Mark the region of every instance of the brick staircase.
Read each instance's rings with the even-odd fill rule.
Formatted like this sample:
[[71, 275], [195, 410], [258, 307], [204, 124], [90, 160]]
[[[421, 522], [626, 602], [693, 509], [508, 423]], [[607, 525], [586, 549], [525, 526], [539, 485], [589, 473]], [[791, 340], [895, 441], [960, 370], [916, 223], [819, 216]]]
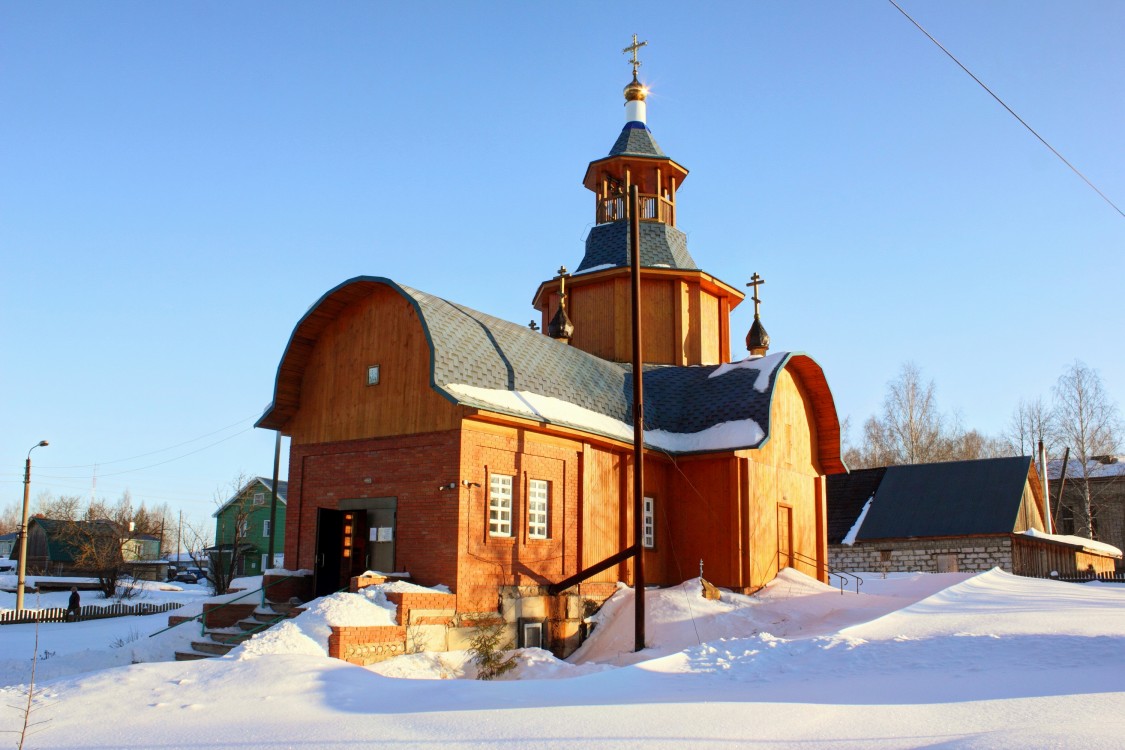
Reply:
[[268, 601], [262, 608], [251, 605], [229, 605], [226, 609], [231, 610], [226, 619], [204, 615], [204, 621], [207, 625], [202, 637], [191, 642], [191, 650], [179, 650], [175, 652], [175, 660], [182, 661], [203, 659], [224, 655], [242, 642], [282, 621], [294, 617], [304, 610], [300, 606], [285, 602]]

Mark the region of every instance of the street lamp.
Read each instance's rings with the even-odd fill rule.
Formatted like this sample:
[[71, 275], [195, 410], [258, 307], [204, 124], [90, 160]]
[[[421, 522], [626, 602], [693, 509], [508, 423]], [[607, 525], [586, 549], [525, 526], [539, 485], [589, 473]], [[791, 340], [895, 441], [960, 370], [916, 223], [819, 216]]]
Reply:
[[17, 613], [24, 609], [24, 601], [26, 570], [27, 544], [27, 533], [29, 509], [29, 490], [31, 463], [30, 454], [36, 447], [46, 447], [49, 441], [43, 440], [29, 449], [25, 465], [24, 487], [21, 525], [19, 531], [19, 548], [17, 592], [16, 609]]

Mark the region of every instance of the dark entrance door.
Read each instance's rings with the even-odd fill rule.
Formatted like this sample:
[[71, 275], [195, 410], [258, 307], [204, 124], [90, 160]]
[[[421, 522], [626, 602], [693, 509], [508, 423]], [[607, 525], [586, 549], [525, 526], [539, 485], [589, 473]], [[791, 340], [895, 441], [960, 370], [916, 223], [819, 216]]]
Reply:
[[391, 499], [391, 507], [367, 509], [367, 517], [369, 530], [368, 563], [368, 568], [382, 572], [394, 572], [395, 552], [396, 513], [395, 500]]
[[380, 498], [349, 499], [340, 501], [340, 508], [353, 517], [354, 521], [344, 524], [352, 529], [351, 550], [352, 558], [350, 566], [352, 576], [368, 570], [390, 573], [395, 571], [395, 553], [397, 497]]
[[341, 568], [344, 546], [344, 511], [320, 508], [317, 515], [317, 536], [314, 575], [314, 584], [315, 596], [322, 596], [330, 594], [341, 588]]

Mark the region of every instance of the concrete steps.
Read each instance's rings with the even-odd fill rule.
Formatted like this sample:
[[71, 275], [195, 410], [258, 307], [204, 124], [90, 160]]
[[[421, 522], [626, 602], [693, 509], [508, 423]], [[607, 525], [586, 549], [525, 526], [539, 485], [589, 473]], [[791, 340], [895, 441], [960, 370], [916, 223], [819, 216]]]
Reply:
[[225, 655], [240, 643], [284, 620], [294, 617], [304, 610], [298, 605], [289, 603], [267, 602], [266, 606], [255, 609], [251, 616], [238, 621], [233, 627], [206, 631], [203, 638], [192, 641], [190, 650], [183, 650], [175, 652], [175, 659], [179, 661], [196, 660]]

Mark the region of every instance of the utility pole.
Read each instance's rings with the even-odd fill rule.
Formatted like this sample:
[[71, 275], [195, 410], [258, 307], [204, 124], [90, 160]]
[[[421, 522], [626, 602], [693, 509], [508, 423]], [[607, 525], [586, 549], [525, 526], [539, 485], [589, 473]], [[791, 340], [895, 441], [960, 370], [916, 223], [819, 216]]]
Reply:
[[263, 572], [274, 567], [275, 553], [275, 529], [277, 506], [277, 489], [279, 478], [279, 463], [281, 444], [281, 433], [279, 429], [276, 433], [271, 490], [271, 504], [270, 508], [267, 565], [263, 567]]
[[632, 355], [634, 440], [633, 485], [634, 500], [633, 515], [635, 621], [635, 652], [645, 648], [645, 583], [643, 560], [644, 547], [643, 540], [644, 470], [643, 438], [644, 432], [642, 339], [641, 334], [639, 191], [637, 184], [632, 184], [629, 193], [630, 239], [632, 295]]
[[43, 447], [48, 445], [48, 441], [42, 440], [28, 451], [25, 468], [21, 526], [19, 530], [19, 545], [17, 591], [16, 612], [24, 610], [26, 570], [28, 521], [29, 511], [29, 491], [31, 464], [30, 454], [37, 447]]

